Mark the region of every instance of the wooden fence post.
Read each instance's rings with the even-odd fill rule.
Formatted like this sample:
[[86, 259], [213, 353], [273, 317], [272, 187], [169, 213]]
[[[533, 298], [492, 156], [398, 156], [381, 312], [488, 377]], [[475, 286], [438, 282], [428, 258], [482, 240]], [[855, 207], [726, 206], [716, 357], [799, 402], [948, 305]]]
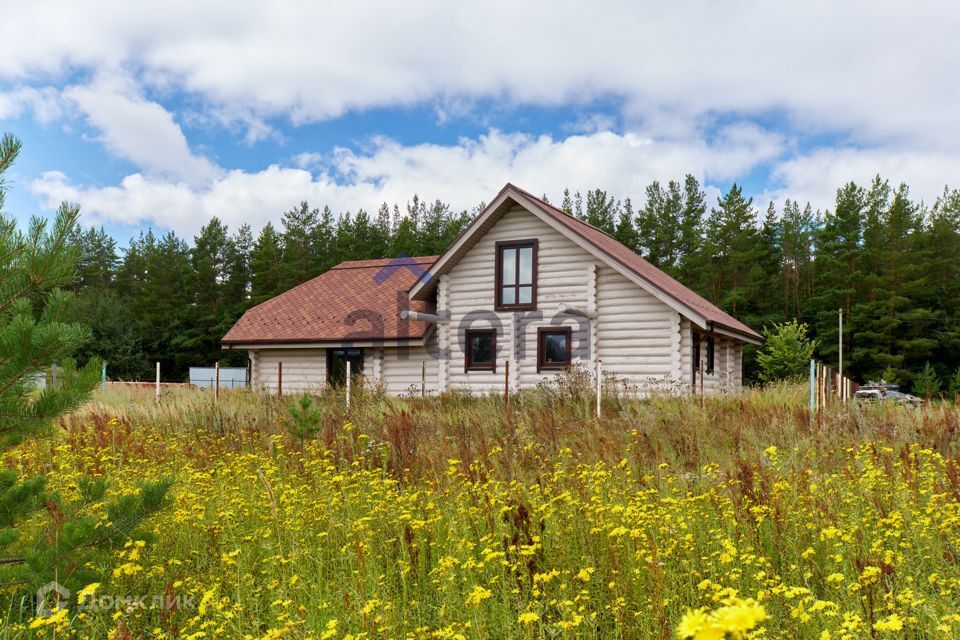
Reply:
[[426, 392], [425, 388], [426, 382], [426, 364], [424, 360], [421, 364], [421, 399], [425, 398]]
[[107, 364], [105, 361], [102, 365], [101, 378], [101, 387], [102, 393], [106, 393], [106, 370]]
[[220, 378], [219, 367], [219, 362], [215, 362], [215, 400], [219, 399]]
[[509, 413], [509, 396], [510, 392], [509, 385], [509, 359], [504, 359], [504, 407], [505, 413]]
[[596, 374], [596, 417], [599, 418], [601, 414], [601, 405], [602, 383], [602, 361], [598, 359], [597, 361]]
[[705, 406], [704, 391], [704, 361], [702, 358], [699, 363], [699, 372], [700, 394], [700, 406], [702, 410]]
[[345, 399], [346, 413], [349, 415], [351, 407], [351, 363], [348, 359], [346, 362], [346, 376]]
[[809, 402], [811, 421], [811, 427], [816, 409], [815, 402], [816, 404], [816, 364], [814, 359], [810, 359], [809, 383], [810, 387]]
[[156, 361], [156, 370], [155, 397], [155, 401], [158, 405], [160, 402], [160, 363]]
[[280, 399], [282, 395], [282, 361], [278, 361], [277, 380], [277, 398]]

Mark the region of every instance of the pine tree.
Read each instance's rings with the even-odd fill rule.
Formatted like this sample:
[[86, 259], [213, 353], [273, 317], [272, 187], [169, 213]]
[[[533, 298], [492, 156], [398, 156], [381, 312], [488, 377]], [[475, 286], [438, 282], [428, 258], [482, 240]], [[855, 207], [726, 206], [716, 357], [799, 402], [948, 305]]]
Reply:
[[647, 187], [645, 208], [638, 215], [638, 234], [644, 250], [644, 257], [653, 264], [670, 273], [676, 274], [679, 257], [678, 253], [681, 229], [680, 220], [683, 202], [679, 184], [672, 180], [664, 190], [656, 180]]
[[[233, 310], [242, 310], [249, 300], [252, 274], [251, 269], [251, 256], [253, 245], [253, 239], [249, 224], [242, 224], [230, 239], [227, 249], [225, 272], [226, 279], [223, 289], [224, 303]], [[231, 312], [236, 316], [236, 311]]]
[[223, 296], [223, 288], [226, 281], [229, 256], [229, 240], [228, 229], [215, 215], [201, 229], [199, 235], [194, 238], [194, 246], [190, 251], [193, 273], [196, 279], [193, 288], [197, 308], [203, 316], [215, 317], [219, 311], [219, 305]]
[[695, 176], [688, 174], [685, 178], [683, 188], [683, 202], [680, 213], [679, 220], [678, 249], [677, 247], [678, 261], [675, 276], [683, 283], [699, 291], [703, 291], [702, 277], [706, 267], [703, 245], [703, 227], [706, 210], [706, 196]]
[[[75, 283], [80, 252], [73, 242], [79, 211], [76, 207], [62, 204], [52, 225], [38, 218], [32, 219], [25, 233], [18, 231], [14, 222], [0, 215], [0, 446], [7, 446], [46, 432], [54, 418], [83, 404], [99, 380], [100, 361], [92, 357], [81, 369], [68, 364], [77, 349], [91, 336], [88, 327], [67, 321], [72, 295], [63, 289]], [[80, 499], [68, 501], [55, 494], [45, 494], [43, 477], [21, 478], [16, 470], [0, 471], [0, 577], [12, 600], [32, 596], [34, 589], [54, 577], [69, 585], [93, 565], [92, 556], [101, 548], [127, 539], [142, 519], [160, 507], [169, 484], [164, 482], [141, 486], [141, 493], [106, 502], [107, 519], [81, 513], [83, 504], [104, 500], [106, 483], [83, 480], [79, 482]], [[0, 182], [20, 151], [20, 141], [7, 134], [0, 142]], [[62, 364], [57, 383], [37, 392], [30, 376], [57, 364]], [[28, 540], [32, 527], [25, 521], [43, 505], [49, 517], [33, 540]], [[0, 187], [0, 213], [6, 192]]]
[[814, 238], [816, 231], [816, 221], [809, 202], [801, 212], [798, 202], [786, 199], [781, 218], [781, 248], [783, 259], [781, 268], [782, 312], [785, 317], [801, 315], [801, 309], [805, 309], [813, 291], [813, 274]]
[[947, 387], [949, 396], [949, 398], [957, 402], [960, 397], [960, 367], [957, 367], [950, 376]]
[[569, 189], [565, 188], [563, 192], [563, 197], [560, 208], [562, 211], [568, 215], [573, 215], [573, 204]]
[[913, 384], [913, 394], [926, 399], [931, 399], [939, 397], [941, 386], [940, 379], [928, 360], [920, 373], [915, 378]]
[[258, 304], [276, 295], [282, 291], [283, 276], [282, 255], [282, 238], [269, 221], [262, 229], [253, 246], [250, 257], [251, 281], [251, 304]]
[[613, 236], [621, 243], [628, 247], [635, 252], [639, 252], [639, 235], [635, 227], [634, 223], [636, 215], [630, 198], [626, 198], [619, 213], [619, 219]]
[[722, 308], [750, 323], [755, 323], [749, 312], [755, 311], [753, 294], [763, 273], [755, 269], [760, 253], [761, 240], [757, 225], [756, 212], [752, 205], [752, 199], [745, 198], [740, 187], [734, 183], [729, 191], [718, 199], [718, 206], [712, 210], [708, 221], [707, 248], [711, 265], [704, 281], [711, 296]]
[[923, 215], [910, 200], [905, 184], [891, 193], [886, 184], [876, 180], [868, 193], [868, 203], [861, 261], [861, 277], [863, 292], [853, 310], [855, 347], [853, 353], [859, 366], [870, 372], [892, 369], [899, 370], [901, 379], [908, 381], [913, 371], [930, 358], [938, 342], [931, 334], [942, 314], [924, 304], [927, 294], [927, 281], [925, 251], [921, 244]]
[[[836, 361], [838, 354], [838, 311], [843, 308], [847, 327], [846, 336], [850, 335], [856, 327], [858, 318], [850, 315], [862, 282], [860, 263], [862, 228], [866, 194], [862, 188], [851, 182], [837, 190], [834, 212], [827, 212], [822, 225], [816, 235], [816, 260], [815, 293], [810, 302], [810, 307], [815, 310], [813, 317], [815, 334], [821, 342], [819, 354], [822, 359]], [[848, 370], [853, 377], [863, 375], [864, 371], [856, 354], [856, 343], [847, 338], [846, 353], [853, 357], [848, 360]]]
[[620, 216], [620, 205], [607, 192], [598, 188], [587, 192], [586, 209], [584, 218], [587, 223], [611, 235], [615, 233], [618, 220]]
[[282, 289], [289, 289], [308, 280], [322, 272], [322, 268], [318, 261], [317, 236], [320, 213], [319, 209], [311, 209], [307, 201], [302, 201], [299, 206], [284, 213], [282, 217], [283, 235], [282, 274]]
[[116, 248], [116, 241], [108, 235], [102, 227], [98, 229], [92, 228], [82, 231], [78, 225], [71, 235], [71, 242], [77, 247], [80, 255], [77, 268], [78, 277], [74, 286], [76, 290], [93, 287], [102, 291], [111, 286], [113, 277], [119, 263], [119, 259]]

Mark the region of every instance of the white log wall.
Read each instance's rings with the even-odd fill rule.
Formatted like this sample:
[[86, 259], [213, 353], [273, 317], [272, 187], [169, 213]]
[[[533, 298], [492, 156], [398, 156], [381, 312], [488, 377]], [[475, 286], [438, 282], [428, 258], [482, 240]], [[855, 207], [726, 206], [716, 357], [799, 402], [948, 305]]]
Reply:
[[426, 392], [431, 395], [438, 392], [439, 363], [437, 356], [437, 335], [435, 331], [428, 340], [427, 346], [410, 346], [406, 350], [395, 347], [383, 348], [382, 378], [376, 381], [383, 384], [387, 393], [391, 395], [420, 395], [424, 362], [426, 366]]
[[635, 386], [641, 394], [652, 391], [666, 389], [665, 384], [674, 376], [673, 341], [671, 333], [676, 315], [672, 309], [610, 267], [602, 265], [599, 270], [597, 317], [598, 354], [603, 364], [604, 372], [631, 386]]
[[277, 392], [278, 363], [282, 362], [282, 390], [284, 394], [318, 391], [324, 387], [327, 375], [325, 349], [265, 349], [250, 352], [252, 361], [251, 380], [253, 389], [272, 394]]
[[[450, 312], [448, 388], [466, 389], [473, 392], [502, 391], [504, 384], [503, 360], [510, 359], [512, 386], [528, 387], [549, 376], [537, 373], [537, 327], [552, 325], [569, 326], [573, 329], [574, 362], [582, 360], [576, 357], [577, 346], [582, 345], [587, 352], [590, 336], [586, 324], [571, 316], [557, 314], [561, 306], [568, 304], [587, 308], [587, 273], [596, 260], [570, 240], [518, 206], [504, 215], [463, 257], [448, 273], [446, 292], [447, 308]], [[496, 241], [538, 238], [538, 282], [537, 293], [538, 311], [542, 319], [535, 320], [527, 316], [536, 312], [521, 312], [515, 320], [513, 312], [494, 312]], [[465, 372], [465, 357], [463, 347], [463, 322], [468, 313], [484, 309], [493, 322], [479, 321], [470, 326], [478, 329], [497, 325], [497, 364], [495, 372]]]
[[[715, 393], [719, 391], [739, 391], [742, 387], [742, 343], [723, 336], [715, 335], [715, 353], [713, 373], [704, 374], [703, 386], [705, 393]], [[681, 366], [683, 383], [690, 386], [694, 379], [694, 367], [698, 367], [700, 363], [693, 363], [693, 351], [692, 333], [698, 330], [685, 318], [681, 322]], [[700, 354], [705, 363], [707, 358], [706, 335], [700, 330], [701, 337]], [[698, 378], [693, 393], [699, 393], [700, 387]]]

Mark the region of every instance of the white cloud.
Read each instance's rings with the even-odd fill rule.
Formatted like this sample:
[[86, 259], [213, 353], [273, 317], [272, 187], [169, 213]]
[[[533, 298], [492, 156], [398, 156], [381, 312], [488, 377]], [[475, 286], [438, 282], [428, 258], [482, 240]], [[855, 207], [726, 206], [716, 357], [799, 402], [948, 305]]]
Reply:
[[[602, 132], [559, 139], [493, 131], [476, 139], [464, 139], [453, 145], [421, 144], [408, 147], [384, 137], [374, 140], [368, 153], [339, 148], [328, 161], [329, 172], [314, 175], [304, 169], [273, 166], [258, 172], [227, 171], [199, 186], [159, 176], [129, 175], [117, 186], [96, 187], [73, 184], [65, 174], [51, 171], [32, 183], [31, 189], [48, 209], [62, 200], [81, 202], [87, 224], [118, 222], [129, 224], [150, 223], [190, 237], [214, 214], [234, 228], [245, 221], [257, 229], [269, 220], [276, 222], [282, 212], [305, 198], [316, 205], [328, 205], [335, 211], [375, 210], [381, 202], [404, 202], [415, 193], [431, 198], [440, 198], [458, 208], [470, 208], [491, 198], [508, 180], [559, 201], [563, 187], [584, 190], [600, 186], [619, 196], [640, 196], [650, 180], [679, 178], [689, 171], [707, 179], [745, 171], [775, 155], [781, 137], [750, 129], [746, 134], [737, 124], [717, 147], [706, 142], [659, 140], [633, 133]], [[316, 162], [318, 158], [309, 154], [297, 158], [305, 163]]]
[[112, 154], [129, 160], [148, 172], [169, 176], [195, 184], [200, 184], [214, 177], [218, 172], [216, 165], [209, 160], [192, 152], [185, 136], [169, 111], [159, 104], [148, 100], [141, 95], [131, 80], [117, 76], [104, 76], [89, 84], [68, 87], [64, 92], [65, 98], [73, 102], [85, 115], [90, 124], [101, 132], [100, 139]]
[[514, 103], [566, 104], [611, 96], [625, 100], [628, 116], [650, 127], [680, 126], [718, 113], [759, 114], [782, 111], [798, 129], [842, 131], [862, 145], [909, 141], [943, 149], [960, 145], [960, 94], [951, 80], [960, 64], [960, 50], [956, 44], [960, 7], [935, 0], [916, 0], [907, 7], [892, 0], [839, 3], [822, 0], [789, 3], [751, 1], [666, 3], [617, 0], [598, 6], [573, 0], [557, 0], [548, 6], [499, 0], [471, 3], [374, 1], [357, 3], [265, 2], [196, 3], [192, 0], [148, 4], [118, 0], [37, 0], [23, 5], [0, 25], [0, 78], [21, 82], [38, 77], [60, 77], [71, 70], [132, 69], [143, 81], [174, 86], [212, 105], [264, 117], [280, 116], [299, 122], [335, 117], [348, 110], [431, 102], [452, 105], [479, 97]]
[[809, 203], [822, 210], [833, 209], [837, 189], [851, 180], [866, 188], [877, 174], [896, 185], [902, 182], [910, 186], [912, 198], [930, 203], [941, 194], [945, 186], [959, 188], [957, 168], [960, 164], [960, 152], [951, 152], [904, 150], [892, 148], [842, 148], [838, 149], [820, 149], [793, 157], [778, 164], [772, 176], [781, 186], [770, 190], [755, 199], [756, 203], [764, 208], [771, 199], [780, 206], [785, 198]]
[[52, 87], [46, 87], [36, 88], [28, 86], [20, 86], [6, 91], [0, 91], [0, 120], [16, 118], [25, 113], [31, 113], [36, 121], [43, 123], [51, 122], [59, 119], [64, 115], [65, 109], [60, 91]]

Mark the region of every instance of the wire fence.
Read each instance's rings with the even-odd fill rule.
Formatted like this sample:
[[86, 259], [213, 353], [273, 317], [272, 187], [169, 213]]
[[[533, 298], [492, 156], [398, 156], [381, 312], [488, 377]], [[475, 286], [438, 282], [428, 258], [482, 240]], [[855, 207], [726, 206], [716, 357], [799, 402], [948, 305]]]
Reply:
[[244, 388], [249, 386], [249, 380], [248, 369], [235, 367], [231, 368], [225, 367], [219, 368], [219, 374], [216, 367], [190, 367], [189, 372], [189, 383], [199, 388], [215, 388], [219, 384], [219, 388], [226, 389]]

